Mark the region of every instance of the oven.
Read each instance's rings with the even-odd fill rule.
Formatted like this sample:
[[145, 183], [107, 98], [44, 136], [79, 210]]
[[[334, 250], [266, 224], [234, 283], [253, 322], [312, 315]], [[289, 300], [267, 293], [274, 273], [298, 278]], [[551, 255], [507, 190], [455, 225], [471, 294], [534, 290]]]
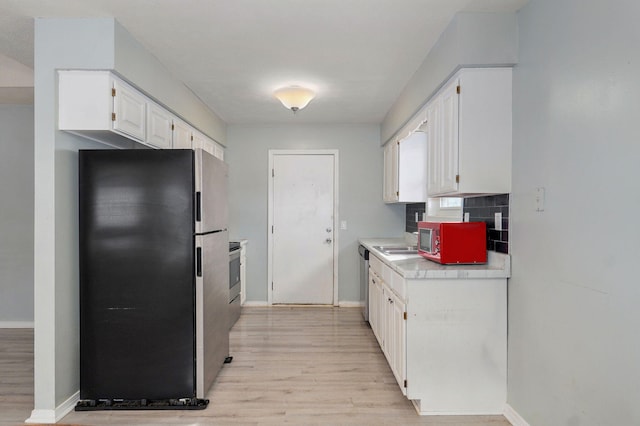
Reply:
[[231, 329], [238, 319], [241, 312], [241, 299], [240, 295], [241, 291], [241, 281], [240, 277], [241, 265], [241, 257], [240, 242], [230, 242], [229, 245], [229, 319], [229, 329]]

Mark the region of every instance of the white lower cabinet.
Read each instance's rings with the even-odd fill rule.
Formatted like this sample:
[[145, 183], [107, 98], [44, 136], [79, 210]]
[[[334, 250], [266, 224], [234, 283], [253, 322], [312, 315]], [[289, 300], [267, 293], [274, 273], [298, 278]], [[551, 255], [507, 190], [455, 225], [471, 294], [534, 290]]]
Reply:
[[375, 260], [374, 265], [370, 270], [369, 279], [369, 322], [384, 354], [401, 389], [405, 393], [406, 366], [405, 344], [406, 338], [405, 303], [391, 289], [389, 283], [381, 277], [389, 272], [398, 275], [390, 270], [376, 270]]
[[392, 291], [388, 291], [388, 314], [387, 318], [388, 328], [388, 337], [387, 358], [396, 379], [404, 395], [406, 395], [406, 388], [407, 384], [406, 379], [406, 321], [404, 318], [406, 313], [406, 306], [403, 300], [396, 296]]
[[[403, 394], [411, 400], [419, 413], [425, 415], [468, 414], [502, 414], [506, 400], [507, 310], [506, 278], [405, 279], [373, 255], [370, 259], [370, 302], [369, 321]], [[391, 277], [387, 283], [381, 276]]]
[[383, 346], [382, 339], [382, 334], [380, 329], [380, 325], [382, 318], [382, 313], [380, 309], [380, 301], [382, 298], [381, 278], [370, 270], [369, 279], [369, 322], [373, 332], [381, 347]]

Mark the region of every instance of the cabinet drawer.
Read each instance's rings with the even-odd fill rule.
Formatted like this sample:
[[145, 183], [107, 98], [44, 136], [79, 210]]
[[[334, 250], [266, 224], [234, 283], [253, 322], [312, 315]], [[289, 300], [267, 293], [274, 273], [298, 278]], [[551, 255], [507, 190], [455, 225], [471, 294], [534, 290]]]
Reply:
[[369, 258], [369, 263], [370, 267], [380, 278], [384, 278], [383, 275], [383, 269], [385, 266], [380, 259], [375, 256], [376, 255], [371, 255]]
[[403, 304], [406, 300], [406, 281], [401, 275], [394, 271], [391, 271], [391, 279], [389, 285], [395, 294], [400, 298]]

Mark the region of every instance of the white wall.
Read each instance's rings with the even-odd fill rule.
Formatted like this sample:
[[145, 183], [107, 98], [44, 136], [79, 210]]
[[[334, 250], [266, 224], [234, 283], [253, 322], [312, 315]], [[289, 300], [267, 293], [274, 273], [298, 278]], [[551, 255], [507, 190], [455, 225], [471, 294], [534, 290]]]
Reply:
[[[35, 421], [55, 419], [57, 408], [78, 390], [78, 344], [77, 223], [73, 221], [77, 183], [72, 185], [69, 175], [74, 169], [69, 170], [69, 147], [58, 143], [59, 136], [67, 140], [67, 135], [56, 131], [56, 68], [73, 67], [91, 67], [107, 69], [113, 66], [113, 24], [109, 19], [93, 20], [59, 20], [36, 19], [35, 25], [34, 116], [34, 177], [34, 318], [35, 322], [34, 359], [34, 409], [31, 419]], [[79, 143], [74, 150], [84, 146], [78, 137]]]
[[381, 126], [381, 143], [386, 142], [416, 113], [453, 73], [461, 67], [482, 66], [497, 66], [512, 65], [518, 61], [517, 43], [518, 39], [516, 17], [514, 13], [459, 13], [452, 20], [429, 53], [419, 68], [402, 91], [386, 115]]
[[268, 149], [339, 149], [339, 219], [348, 221], [348, 229], [339, 231], [339, 302], [353, 302], [359, 300], [358, 239], [372, 237], [401, 237], [404, 232], [404, 205], [385, 205], [382, 201], [383, 151], [379, 144], [379, 125], [260, 125], [252, 126], [230, 125], [228, 129], [229, 146], [225, 157], [230, 166], [229, 179], [230, 239], [248, 238], [249, 242], [247, 249], [247, 301], [252, 302], [267, 302], [267, 247]]
[[114, 28], [115, 44], [115, 50], [114, 67], [119, 74], [133, 83], [140, 89], [175, 113], [184, 118], [201, 131], [223, 146], [227, 146], [226, 133], [226, 124], [207, 107], [188, 87], [166, 71], [161, 63], [124, 29], [119, 23], [115, 22]]
[[33, 168], [33, 105], [0, 105], [0, 180], [0, 327], [33, 327], [33, 322]]
[[[640, 287], [637, 270], [639, 255], [640, 228], [634, 215], [640, 211], [640, 133], [638, 123], [640, 111], [640, 58], [639, 2], [619, 0], [604, 2], [597, 0], [532, 0], [519, 13], [520, 61], [514, 70], [514, 107], [513, 186], [511, 219], [512, 277], [509, 283], [509, 353], [508, 402], [530, 425], [640, 425]], [[534, 188], [546, 188], [545, 211], [534, 211]]]
[[[34, 410], [29, 421], [43, 423], [54, 421], [68, 408], [72, 408], [79, 386], [78, 228], [77, 150], [110, 147], [57, 130], [57, 106], [56, 69], [113, 69], [153, 93], [156, 81], [176, 87], [158, 89], [161, 94], [175, 93], [175, 105], [167, 100], [168, 107], [193, 112], [194, 116], [186, 116], [185, 120], [197, 122], [206, 115], [201, 102], [195, 95], [186, 93], [183, 86], [171, 77], [168, 72], [111, 18], [93, 19], [36, 19], [35, 32], [34, 172], [34, 306], [35, 340]], [[210, 111], [211, 130], [222, 132], [219, 119]], [[146, 82], [143, 70], [154, 73], [155, 77]], [[119, 70], [116, 61], [123, 66]], [[130, 61], [123, 64], [124, 57]]]

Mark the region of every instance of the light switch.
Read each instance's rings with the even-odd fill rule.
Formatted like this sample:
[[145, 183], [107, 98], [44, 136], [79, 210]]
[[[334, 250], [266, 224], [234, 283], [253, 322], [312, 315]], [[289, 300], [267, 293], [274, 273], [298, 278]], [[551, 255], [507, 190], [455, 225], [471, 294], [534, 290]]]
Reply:
[[418, 222], [419, 220], [419, 212], [416, 211], [415, 214], [415, 222]]
[[465, 222], [469, 222], [470, 220], [470, 214], [469, 212], [465, 212], [464, 214], [464, 218], [463, 221]]
[[340, 229], [342, 230], [346, 230], [347, 228], [347, 222], [346, 220], [342, 220], [340, 224]]

